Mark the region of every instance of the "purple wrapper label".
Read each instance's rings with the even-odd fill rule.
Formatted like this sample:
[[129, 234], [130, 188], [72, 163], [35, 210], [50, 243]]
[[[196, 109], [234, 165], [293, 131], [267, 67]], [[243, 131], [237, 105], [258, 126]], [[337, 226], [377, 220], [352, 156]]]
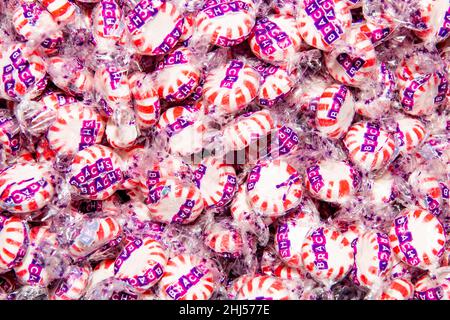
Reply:
[[166, 127], [166, 131], [169, 137], [171, 137], [180, 132], [184, 129], [194, 124], [194, 122], [192, 121], [190, 121], [182, 117], [179, 117], [175, 122], [170, 124]]
[[32, 183], [23, 188], [15, 190], [5, 199], [3, 200], [6, 205], [9, 206], [14, 206], [19, 204], [34, 197], [34, 196], [48, 185], [48, 183], [44, 178], [40, 178], [42, 179], [35, 181]]
[[197, 80], [191, 77], [188, 82], [183, 84], [178, 87], [176, 91], [172, 94], [167, 95], [165, 98], [167, 101], [171, 102], [183, 100], [188, 97], [193, 90], [197, 84]]
[[160, 181], [161, 175], [159, 171], [153, 171], [149, 170], [148, 172], [147, 170], [147, 177], [146, 184], [148, 188], [149, 189], [150, 189]]
[[168, 186], [165, 185], [161, 186], [150, 189], [148, 196], [146, 200], [146, 204], [155, 204], [157, 203], [171, 192], [171, 187], [170, 185]]
[[402, 216], [394, 219], [395, 231], [396, 235], [399, 241], [399, 245], [400, 249], [408, 262], [408, 264], [415, 266], [419, 264], [420, 262], [417, 251], [411, 244], [412, 239], [412, 235], [408, 228], [408, 220], [406, 216]]
[[161, 55], [168, 53], [177, 43], [179, 40], [182, 34], [182, 30], [184, 23], [184, 18], [183, 18], [178, 21], [177, 22], [171, 32], [165, 37], [163, 41], [153, 52], [154, 54]]
[[317, 165], [316, 165], [309, 167], [306, 171], [308, 180], [311, 185], [312, 189], [317, 193], [324, 187], [324, 182], [322, 177], [320, 174], [320, 167]]
[[440, 183], [441, 190], [442, 194], [442, 197], [445, 199], [449, 199], [449, 189], [444, 183]]
[[386, 234], [378, 233], [377, 232], [378, 253], [379, 266], [380, 272], [384, 272], [386, 270], [390, 260], [391, 252], [390, 244], [388, 236]]
[[279, 129], [277, 133], [278, 141], [278, 151], [280, 155], [285, 155], [289, 153], [294, 149], [295, 149], [299, 142], [299, 139], [297, 134], [291, 128], [284, 126], [283, 127]]
[[194, 171], [194, 176], [193, 180], [197, 187], [198, 188], [200, 188], [201, 183], [201, 179], [202, 179], [206, 172], [207, 168], [205, 165], [201, 164], [200, 164], [197, 170]]
[[150, 0], [141, 0], [135, 7], [126, 17], [127, 27], [131, 35], [137, 30], [141, 29], [144, 24], [149, 21], [153, 19], [157, 15], [159, 7], [165, 3], [165, 0], [156, 0], [158, 1]]
[[240, 38], [230, 39], [228, 38], [223, 36], [219, 36], [216, 41], [217, 45], [223, 47], [230, 47], [235, 46], [245, 41], [247, 37], [246, 36], [238, 37]]
[[226, 70], [226, 73], [224, 78], [221, 82], [220, 87], [223, 88], [227, 88], [231, 89], [236, 82], [239, 78], [239, 73], [244, 66], [244, 62], [237, 60], [232, 60], [229, 64]]
[[277, 230], [276, 237], [278, 245], [278, 251], [281, 257], [284, 258], [289, 258], [291, 255], [290, 251], [291, 245], [289, 238], [288, 232], [289, 232], [288, 224], [284, 223], [280, 223]]
[[275, 43], [280, 49], [284, 49], [292, 45], [292, 42], [287, 34], [277, 25], [266, 17], [257, 21], [253, 30], [255, 40], [264, 55], [270, 55], [276, 52], [278, 49], [274, 47]]
[[231, 12], [235, 13], [238, 12], [247, 12], [250, 10], [250, 6], [246, 3], [241, 1], [207, 1], [202, 8], [202, 12], [206, 14], [208, 18], [213, 19], [217, 17], [221, 17]]
[[83, 120], [82, 126], [80, 130], [80, 136], [79, 151], [80, 151], [96, 143], [96, 140], [100, 129], [101, 123], [94, 120]]
[[311, 236], [312, 242], [312, 249], [315, 256], [314, 264], [317, 270], [327, 270], [328, 268], [328, 262], [327, 264], [328, 257], [328, 253], [326, 249], [326, 237], [324, 236], [323, 229], [325, 228], [318, 228], [313, 232]]
[[227, 181], [224, 186], [223, 191], [223, 193], [220, 200], [214, 205], [211, 207], [215, 207], [218, 208], [223, 206], [229, 202], [230, 201], [231, 201], [237, 189], [237, 181], [235, 176], [232, 176], [228, 175], [227, 177]]
[[428, 74], [417, 78], [412, 81], [411, 82], [408, 87], [405, 88], [403, 92], [403, 98], [401, 102], [403, 109], [407, 111], [411, 111], [414, 105], [414, 95], [417, 90], [421, 87], [430, 79], [431, 75], [432, 74]]
[[196, 201], [188, 199], [181, 206], [179, 210], [172, 218], [172, 223], [182, 223], [191, 217], [192, 211], [196, 203]]
[[118, 8], [116, 3], [112, 0], [102, 0], [101, 3], [101, 13], [103, 24], [103, 35], [107, 37], [113, 34], [113, 32], [116, 28], [116, 26], [118, 22], [118, 16], [116, 15]]
[[361, 146], [360, 151], [365, 152], [371, 152], [371, 153], [375, 152], [376, 146], [377, 148], [378, 143], [377, 141], [380, 134], [380, 127], [376, 124], [369, 122], [366, 125], [366, 131], [364, 134], [364, 141], [362, 145]]
[[305, 11], [307, 15], [311, 17], [317, 30], [321, 33], [322, 37], [327, 44], [330, 45], [334, 42], [339, 39], [343, 32], [341, 27], [333, 22], [337, 22], [336, 15], [334, 9], [334, 2], [331, 0], [304, 0], [305, 7]]
[[439, 216], [442, 212], [441, 207], [439, 202], [430, 195], [427, 194], [425, 198], [426, 204], [427, 206], [427, 210], [431, 213], [436, 216]]
[[261, 176], [261, 165], [257, 164], [251, 171], [247, 179], [247, 191], [249, 191], [253, 190], [256, 184], [259, 180]]
[[442, 38], [446, 38], [450, 30], [450, 5], [446, 12], [444, 18], [442, 25], [439, 29], [438, 34], [438, 36]]
[[441, 300], [443, 297], [442, 288], [440, 287], [436, 287], [423, 291], [417, 291], [417, 289], [414, 293], [414, 298], [420, 300]]
[[444, 73], [438, 72], [436, 72], [436, 74], [439, 79], [438, 92], [434, 100], [435, 105], [436, 104], [439, 104], [443, 102], [445, 99], [447, 94], [448, 88], [448, 82], [447, 78]]
[[188, 290], [197, 284], [210, 270], [202, 263], [191, 269], [189, 273], [180, 277], [177, 282], [167, 287], [165, 291], [171, 299], [177, 300], [181, 298], [187, 294]]
[[353, 78], [356, 74], [363, 66], [365, 64], [365, 60], [359, 57], [353, 58], [349, 55], [346, 53], [342, 53], [337, 56], [337, 61], [344, 69], [347, 75]]
[[346, 97], [348, 90], [345, 86], [341, 85], [338, 90], [333, 96], [333, 102], [329, 111], [327, 115], [329, 119], [331, 119], [336, 120], [342, 106], [346, 98]]
[[189, 62], [183, 52], [179, 50], [178, 50], [165, 56], [162, 61], [160, 61], [157, 65], [156, 70], [161, 70], [166, 67], [168, 66], [181, 65], [186, 64]]

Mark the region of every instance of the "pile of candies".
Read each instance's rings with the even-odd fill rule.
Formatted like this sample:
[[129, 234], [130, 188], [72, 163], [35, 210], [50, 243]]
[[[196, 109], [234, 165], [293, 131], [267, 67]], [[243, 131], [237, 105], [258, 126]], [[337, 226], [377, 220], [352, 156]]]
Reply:
[[443, 0], [0, 0], [0, 299], [90, 299], [135, 300], [226, 299], [277, 300], [281, 299], [326, 300], [372, 299], [393, 300], [450, 300], [450, 207], [450, 102], [450, 2]]

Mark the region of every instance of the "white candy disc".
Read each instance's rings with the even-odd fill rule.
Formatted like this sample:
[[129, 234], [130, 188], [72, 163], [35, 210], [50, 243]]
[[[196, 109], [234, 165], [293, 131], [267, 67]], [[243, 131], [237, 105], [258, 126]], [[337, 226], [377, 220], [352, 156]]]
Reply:
[[393, 252], [405, 263], [412, 266], [424, 269], [436, 268], [444, 252], [445, 238], [445, 233], [442, 224], [436, 217], [424, 210], [419, 208], [412, 208], [410, 209], [405, 209], [394, 219], [389, 236]]
[[399, 149], [400, 154], [406, 154], [410, 153], [424, 141], [426, 135], [426, 131], [425, 127], [421, 121], [417, 119], [413, 118], [406, 117], [396, 121], [397, 127], [396, 131], [396, 135], [400, 142]]
[[162, 299], [183, 300], [206, 300], [210, 299], [216, 287], [213, 277], [212, 272], [209, 267], [210, 261], [204, 258], [197, 256], [185, 254], [181, 254], [170, 259], [167, 264], [163, 277], [159, 283], [159, 294]]
[[238, 291], [236, 297], [237, 300], [288, 300], [295, 299], [295, 296], [282, 280], [278, 278], [264, 275], [256, 276], [246, 279], [243, 284]]
[[284, 160], [276, 159], [277, 160], [261, 162], [254, 166], [247, 178], [246, 184], [248, 200], [252, 208], [258, 213], [264, 216], [275, 217], [282, 216], [289, 210], [297, 206], [301, 200], [303, 193], [302, 180], [298, 172]]
[[311, 232], [306, 238], [303, 244], [302, 253], [303, 264], [308, 272], [316, 279], [326, 285], [330, 286], [336, 282], [340, 281], [350, 270], [353, 264], [353, 252], [350, 242], [339, 231], [326, 227], [318, 227]]

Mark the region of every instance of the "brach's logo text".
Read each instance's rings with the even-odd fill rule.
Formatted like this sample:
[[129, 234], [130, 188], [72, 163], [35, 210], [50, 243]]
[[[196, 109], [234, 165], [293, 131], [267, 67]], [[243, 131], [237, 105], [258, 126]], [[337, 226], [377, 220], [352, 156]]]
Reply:
[[247, 3], [241, 1], [219, 0], [213, 0], [211, 1], [207, 1], [203, 7], [202, 11], [211, 19], [217, 17], [222, 16], [229, 12], [249, 11], [250, 7]]
[[377, 147], [378, 143], [377, 141], [380, 134], [380, 127], [376, 124], [368, 122], [366, 126], [366, 131], [364, 134], [364, 141], [362, 145], [361, 146], [360, 150], [364, 152], [374, 152], [376, 147]]
[[166, 1], [162, 0], [158, 0], [154, 1], [150, 0], [141, 0], [135, 7], [127, 16], [127, 26], [131, 35], [137, 30], [141, 28], [146, 22], [152, 19], [158, 12], [158, 8]]
[[333, 96], [333, 102], [331, 107], [327, 115], [330, 119], [336, 120], [336, 119], [345, 100], [348, 89], [344, 86], [342, 84], [339, 89]]
[[229, 39], [223, 36], [219, 36], [217, 39], [217, 44], [220, 46], [227, 47], [231, 47], [239, 44], [243, 42], [247, 37], [245, 36], [240, 37], [236, 39]]
[[169, 66], [188, 63], [188, 61], [185, 56], [181, 51], [176, 51], [166, 56], [165, 56], [163, 60], [159, 62], [156, 69], [159, 70], [163, 69], [164, 67]]
[[436, 104], [439, 104], [444, 101], [445, 98], [447, 93], [448, 86], [448, 82], [447, 78], [445, 74], [440, 72], [436, 72], [437, 77], [438, 77], [440, 82], [438, 88], [438, 92], [434, 100], [435, 105]]
[[115, 2], [111, 0], [102, 0], [101, 2], [102, 10], [101, 14], [103, 18], [103, 34], [106, 36], [112, 35], [113, 32], [115, 28], [113, 27], [115, 26], [117, 22], [117, 18], [116, 14], [117, 6]]
[[221, 82], [220, 87], [232, 88], [234, 84], [238, 79], [239, 71], [243, 68], [244, 64], [242, 61], [234, 60], [232, 60], [227, 68], [225, 77]]
[[161, 175], [159, 171], [153, 171], [149, 170], [148, 172], [147, 170], [147, 177], [146, 184], [149, 189], [154, 185], [158, 183], [161, 177]]
[[64, 281], [60, 283], [60, 284], [55, 291], [55, 295], [57, 296], [61, 296], [68, 292], [69, 288], [67, 285], [68, 284]]
[[221, 207], [223, 206], [227, 203], [233, 198], [235, 191], [237, 187], [237, 181], [235, 177], [231, 176], [227, 176], [227, 181], [223, 189], [223, 194], [220, 200], [213, 206], [216, 207]]
[[408, 218], [403, 216], [395, 219], [395, 232], [397, 237], [399, 241], [399, 245], [400, 249], [404, 255], [408, 262], [410, 264], [414, 266], [418, 265], [420, 261], [416, 250], [411, 243], [412, 239], [412, 235], [408, 228]]
[[446, 12], [442, 26], [439, 30], [438, 35], [443, 38], [445, 38], [449, 32], [450, 30], [450, 7], [449, 7]]
[[182, 17], [176, 24], [174, 28], [164, 39], [161, 45], [157, 47], [154, 51], [155, 54], [165, 54], [173, 48], [178, 41], [182, 34], [182, 28], [184, 23], [184, 19]]
[[29, 276], [27, 282], [31, 284], [35, 284], [39, 283], [41, 279], [41, 275], [43, 268], [43, 267], [40, 263], [36, 258], [33, 258], [32, 261], [28, 267]]
[[377, 233], [377, 242], [379, 246], [378, 253], [379, 264], [379, 268], [381, 272], [385, 271], [388, 265], [391, 254], [391, 251], [389, 239], [387, 235], [385, 234]]
[[287, 223], [283, 223], [278, 226], [277, 234], [276, 234], [278, 245], [279, 252], [281, 256], [281, 257], [286, 258], [291, 256], [290, 251], [290, 242], [288, 236], [288, 231], [289, 231]]
[[24, 17], [29, 21], [31, 25], [34, 25], [43, 11], [42, 8], [35, 3], [31, 3], [29, 4], [23, 4], [21, 5], [23, 12]]
[[325, 41], [329, 45], [338, 40], [340, 36], [343, 32], [341, 28], [333, 24], [332, 21], [336, 19], [334, 8], [334, 2], [331, 0], [305, 0], [305, 11], [314, 21], [315, 28], [320, 31]]
[[193, 200], [186, 200], [184, 204], [182, 204], [178, 212], [173, 216], [172, 221], [174, 223], [182, 223], [191, 216], [192, 212], [192, 208], [193, 209], [195, 205], [195, 201]]
[[273, 43], [272, 39], [274, 39], [277, 44], [279, 48], [283, 49], [289, 47], [292, 43], [287, 34], [280, 29], [275, 23], [271, 21], [267, 18], [263, 18], [258, 21], [255, 26], [254, 31], [255, 36], [255, 40], [260, 47], [263, 54], [268, 55], [272, 54], [277, 50], [273, 47]]
[[376, 29], [370, 32], [365, 32], [364, 34], [370, 39], [372, 43], [375, 43], [382, 40], [388, 36], [390, 34], [391, 30], [390, 28], [378, 28], [380, 29]]
[[194, 173], [194, 179], [193, 177], [194, 182], [198, 188], [200, 188], [200, 184], [201, 180], [205, 174], [207, 169], [208, 168], [204, 165], [202, 163]]
[[443, 297], [442, 288], [440, 287], [434, 287], [436, 288], [432, 288], [425, 291], [415, 291], [414, 296], [417, 300], [441, 300]]
[[31, 74], [30, 69], [30, 62], [23, 58], [20, 48], [15, 49], [10, 56], [10, 61], [13, 63], [4, 66], [2, 76], [2, 80], [4, 84], [4, 90], [10, 97], [15, 98], [16, 94], [14, 91], [15, 86], [15, 82], [13, 74], [14, 70], [17, 70], [19, 80], [28, 88], [36, 81], [35, 77]]
[[[14, 206], [21, 203], [26, 200], [32, 198], [39, 190], [44, 188], [49, 183], [43, 178], [30, 184], [24, 188], [13, 191], [9, 197], [4, 200], [5, 204], [9, 206]], [[19, 185], [33, 180], [33, 178], [19, 182]]]
[[337, 61], [344, 69], [347, 74], [352, 78], [353, 78], [358, 70], [364, 65], [365, 61], [365, 60], [359, 57], [353, 59], [351, 56], [346, 53], [342, 53], [337, 56]]
[[9, 145], [13, 154], [17, 153], [20, 149], [21, 146], [20, 141], [20, 135], [19, 131], [16, 135], [11, 135], [10, 131], [17, 131], [13, 129], [15, 126], [13, 122], [13, 118], [9, 116], [5, 116], [4, 115], [0, 116], [0, 129], [5, 129], [4, 132], [9, 142]]
[[425, 199], [427, 207], [427, 210], [431, 213], [436, 216], [438, 216], [442, 213], [439, 202], [431, 196], [430, 195], [426, 195]]
[[403, 98], [401, 102], [401, 103], [403, 107], [406, 111], [411, 111], [414, 105], [414, 96], [415, 92], [429, 80], [431, 76], [430, 74], [427, 75], [419, 77], [412, 81], [408, 87], [404, 90], [403, 94]]
[[116, 183], [120, 182], [122, 178], [122, 171], [119, 169], [114, 169], [110, 158], [102, 158], [98, 160], [93, 164], [83, 167], [77, 175], [73, 176], [70, 180], [70, 184], [76, 186], [80, 191], [81, 195], [93, 195], [111, 186]]
[[315, 255], [315, 259], [314, 264], [317, 270], [324, 270], [328, 269], [328, 265], [327, 263], [328, 257], [328, 253], [326, 250], [326, 239], [323, 233], [323, 228], [319, 228], [312, 233], [312, 249]]
[[193, 124], [194, 124], [194, 122], [182, 117], [178, 117], [176, 121], [170, 124], [166, 127], [166, 131], [169, 137], [171, 137], [176, 134], [178, 133], [185, 128]]
[[174, 94], [170, 94], [166, 96], [166, 100], [170, 102], [181, 100], [187, 97], [190, 93], [197, 83], [195, 79], [191, 77], [188, 83], [183, 84], [179, 86], [177, 90]]
[[171, 285], [166, 288], [166, 292], [172, 299], [177, 300], [183, 297], [188, 291], [191, 287], [198, 283], [202, 277], [210, 271], [204, 264], [199, 264], [199, 265], [191, 269], [189, 273], [179, 278], [177, 283]]
[[318, 165], [314, 165], [316, 166], [312, 166], [307, 169], [307, 176], [313, 190], [317, 193], [324, 187], [324, 184], [323, 179], [319, 172], [320, 168]]
[[81, 127], [80, 132], [81, 142], [80, 140], [79, 149], [80, 151], [94, 144], [95, 144], [96, 139], [100, 128], [101, 123], [94, 120], [84, 120]]

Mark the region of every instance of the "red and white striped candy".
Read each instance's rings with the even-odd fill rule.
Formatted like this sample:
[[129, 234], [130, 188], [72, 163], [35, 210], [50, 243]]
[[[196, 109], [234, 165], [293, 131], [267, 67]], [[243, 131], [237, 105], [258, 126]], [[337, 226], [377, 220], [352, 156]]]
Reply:
[[181, 254], [170, 259], [167, 264], [163, 277], [159, 283], [159, 297], [165, 300], [206, 300], [210, 299], [216, 287], [212, 272], [208, 265], [212, 262], [197, 255]]
[[228, 284], [227, 289], [227, 295], [229, 299], [235, 299], [238, 292], [241, 287], [245, 284], [247, 280], [251, 279], [253, 277], [252, 275], [244, 274], [235, 279], [230, 283]]
[[131, 39], [131, 43], [139, 54], [144, 55], [162, 55], [168, 53], [178, 42], [182, 34], [184, 19], [177, 8], [175, 4], [162, 0], [142, 0], [129, 12], [125, 18], [127, 29]]
[[394, 20], [386, 15], [383, 14], [384, 21], [376, 21], [378, 22], [370, 21], [365, 21], [359, 25], [358, 24], [358, 29], [366, 35], [371, 41], [374, 46], [377, 46], [385, 40], [392, 34], [396, 27]]
[[47, 137], [51, 148], [59, 155], [73, 155], [82, 150], [88, 147], [101, 142], [105, 131], [105, 121], [92, 107], [78, 103], [74, 103], [66, 106], [60, 107], [57, 111], [55, 120], [48, 130]]
[[229, 203], [232, 199], [237, 189], [237, 183], [236, 172], [233, 166], [229, 165], [217, 158], [211, 157], [203, 159], [194, 172], [194, 176], [193, 181], [200, 190], [202, 197], [205, 202], [205, 207], [213, 207], [217, 208], [222, 207]]
[[261, 262], [261, 272], [266, 275], [288, 280], [302, 280], [306, 278], [306, 275], [303, 269], [295, 268], [287, 266], [278, 256], [276, 253], [272, 253], [268, 250], [264, 250]]
[[346, 162], [333, 160], [321, 160], [316, 164], [306, 169], [305, 180], [305, 185], [310, 194], [319, 199], [326, 202], [337, 203], [343, 203], [349, 200], [356, 192], [359, 186], [360, 181], [358, 172], [354, 170], [352, 166]]
[[141, 129], [146, 129], [155, 125], [160, 115], [160, 104], [159, 97], [152, 79], [149, 74], [146, 74], [142, 72], [134, 72], [129, 78], [130, 87], [132, 95], [135, 114], [137, 123]]
[[427, 71], [422, 69], [423, 67], [414, 55], [413, 56], [402, 60], [396, 71], [396, 75], [398, 80], [399, 96], [403, 111], [409, 114], [416, 116], [428, 115], [432, 113], [438, 105], [444, 101], [448, 90], [448, 82], [446, 76], [442, 73], [438, 72], [432, 73], [427, 73]]
[[348, 86], [360, 87], [367, 83], [368, 79], [373, 78], [376, 71], [377, 73], [377, 61], [375, 49], [370, 39], [362, 32], [357, 28], [352, 28], [345, 38], [347, 46], [343, 48], [339, 47], [325, 54], [325, 62], [327, 69], [333, 78]]
[[53, 17], [58, 23], [66, 24], [74, 20], [77, 7], [76, 5], [68, 0], [38, 0], [47, 10]]
[[123, 173], [121, 169], [121, 159], [112, 149], [101, 145], [93, 145], [78, 152], [74, 158], [71, 165], [71, 172], [68, 177], [69, 182], [72, 186], [73, 192], [83, 198], [94, 200], [104, 200], [110, 197], [120, 188], [123, 181]]
[[37, 2], [23, 2], [13, 11], [12, 21], [15, 31], [26, 40], [31, 40], [38, 41], [43, 40], [46, 34], [57, 29], [57, 23], [51, 14]]
[[121, 124], [116, 122], [113, 117], [109, 118], [106, 127], [105, 131], [108, 143], [115, 149], [124, 149], [131, 148], [135, 143], [139, 135], [139, 130], [135, 120], [132, 112], [130, 113], [126, 112], [132, 110], [119, 110], [122, 114]]
[[418, 280], [415, 284], [414, 293], [414, 298], [417, 300], [450, 300], [450, 268], [446, 267], [437, 269], [434, 273], [433, 276], [429, 275], [425, 275]]
[[48, 58], [48, 72], [54, 84], [64, 91], [74, 95], [81, 95], [91, 91], [94, 85], [94, 78], [91, 72], [78, 60], [71, 57], [56, 56]]
[[369, 197], [372, 204], [379, 206], [384, 207], [394, 201], [398, 193], [394, 177], [388, 170], [382, 176], [375, 179], [371, 181], [369, 192]]
[[[245, 184], [241, 184], [231, 204], [230, 209], [231, 215], [233, 218], [233, 220], [243, 227], [246, 227], [251, 229], [255, 227], [257, 216], [248, 202], [246, 188]], [[276, 217], [261, 217], [264, 224], [269, 225], [273, 223], [276, 219]]]
[[39, 226], [31, 229], [29, 234], [30, 238], [30, 243], [27, 251], [20, 264], [13, 269], [19, 282], [24, 285], [30, 285], [34, 286], [47, 287], [54, 277], [48, 265], [45, 264], [44, 251], [43, 253], [44, 247], [47, 253], [50, 250], [54, 250], [58, 247], [58, 243], [56, 239], [56, 234], [49, 231], [49, 226]]
[[79, 300], [85, 293], [88, 286], [91, 274], [91, 268], [87, 266], [73, 266], [68, 276], [64, 277], [62, 281], [59, 282], [55, 289], [53, 289], [50, 295], [50, 300]]
[[351, 12], [345, 0], [329, 0], [325, 1], [311, 0], [301, 0], [299, 4], [297, 20], [301, 37], [306, 43], [323, 51], [330, 51], [333, 47], [336, 41], [343, 37], [350, 29], [352, 21]]
[[99, 95], [99, 104], [101, 105], [102, 109], [108, 116], [112, 115], [116, 105], [121, 104], [127, 104], [131, 102], [131, 91], [128, 77], [125, 69], [112, 65], [104, 65], [96, 69], [95, 76], [96, 89]]
[[157, 126], [158, 129], [165, 132], [168, 135], [170, 152], [175, 154], [179, 154], [185, 156], [201, 151], [203, 147], [203, 135], [206, 130], [206, 127], [202, 119], [200, 110], [192, 106], [185, 105], [187, 106], [176, 106], [165, 111], [161, 116]]
[[423, 30], [415, 30], [416, 35], [423, 40], [427, 42], [440, 42], [448, 38], [450, 30], [450, 5], [447, 0], [426, 0], [418, 3], [419, 19], [421, 20], [417, 22], [424, 25]]
[[258, 104], [264, 107], [271, 107], [281, 101], [287, 96], [294, 86], [294, 82], [290, 75], [284, 68], [267, 64], [258, 65], [255, 69], [261, 74], [261, 85], [259, 89], [257, 100]]
[[245, 0], [241, 1], [231, 0], [209, 0], [204, 3], [202, 8], [198, 13], [196, 19], [196, 28], [201, 34], [208, 38], [211, 44], [223, 47], [231, 47], [242, 43], [249, 35], [255, 23], [256, 15], [256, 6], [254, 0]]
[[331, 139], [339, 139], [346, 133], [353, 120], [355, 112], [355, 103], [352, 94], [347, 87], [343, 85], [334, 84], [327, 87], [322, 93], [318, 99], [317, 104], [317, 109], [315, 121], [316, 121], [316, 127], [320, 134]]
[[287, 211], [297, 206], [301, 200], [303, 195], [302, 179], [296, 169], [283, 160], [279, 159], [269, 161], [263, 161], [254, 166], [248, 175], [246, 183], [248, 201], [253, 209], [262, 216], [277, 217], [284, 215]]
[[402, 154], [406, 154], [410, 153], [420, 145], [424, 141], [426, 134], [426, 130], [424, 124], [419, 120], [414, 118], [406, 117], [400, 119], [396, 121], [396, 137], [400, 140], [399, 151]]
[[440, 221], [433, 215], [425, 210], [417, 207], [403, 209], [400, 214], [393, 221], [389, 236], [392, 248], [397, 257], [401, 259], [405, 264], [423, 269], [431, 269], [437, 266], [444, 252], [445, 238], [445, 231]]
[[314, 229], [306, 238], [303, 244], [302, 251], [302, 257], [304, 266], [309, 273], [317, 280], [328, 286], [330, 286], [344, 278], [346, 274], [350, 271], [354, 261], [353, 256], [353, 251], [350, 243], [344, 235], [338, 231], [326, 226], [322, 226]]
[[293, 292], [287, 287], [283, 280], [278, 278], [265, 275], [258, 275], [247, 279], [240, 288], [237, 293], [236, 298], [238, 300], [291, 300], [295, 299]]
[[29, 243], [29, 229], [26, 222], [16, 217], [12, 217], [8, 218], [4, 216], [0, 216], [0, 273], [4, 273], [20, 264], [27, 251]]
[[26, 47], [26, 44], [18, 43], [7, 47], [3, 47], [0, 51], [0, 67], [3, 71], [0, 80], [0, 97], [9, 100], [21, 100], [25, 95], [30, 99], [34, 98], [41, 94], [47, 85], [46, 71], [47, 73], [47, 65], [36, 50], [34, 51]]
[[45, 206], [51, 201], [55, 191], [50, 175], [49, 169], [46, 165], [30, 162], [18, 163], [9, 167], [0, 174], [0, 207], [3, 209], [13, 213], [25, 213], [37, 211]]
[[102, 51], [109, 51], [115, 47], [116, 43], [120, 41], [121, 37], [124, 35], [125, 29], [121, 27], [122, 15], [122, 11], [115, 0], [101, 0], [94, 8], [92, 12], [92, 22], [93, 34], [97, 47]]
[[300, 52], [301, 40], [300, 33], [297, 27], [296, 19], [292, 16], [279, 14], [273, 14], [257, 20], [249, 39], [250, 48], [255, 55], [262, 60], [276, 64], [286, 64], [299, 50]]
[[393, 261], [391, 253], [391, 249], [388, 235], [386, 234], [370, 230], [362, 234], [352, 245], [354, 248], [354, 258], [355, 264], [352, 271], [354, 281], [358, 284], [370, 288], [380, 286], [390, 273]]
[[380, 300], [408, 300], [412, 298], [414, 291], [414, 286], [409, 279], [403, 278], [399, 278], [391, 281], [388, 285], [383, 291], [381, 295]]
[[246, 107], [257, 96], [260, 84], [260, 77], [259, 73], [243, 61], [239, 60], [232, 60], [224, 66], [217, 67], [209, 72], [207, 76], [203, 87], [204, 99], [208, 104], [216, 106], [219, 113], [234, 113]]
[[149, 208], [151, 217], [158, 222], [167, 223], [177, 223], [186, 224], [195, 221], [202, 212], [204, 207], [204, 201], [198, 188], [193, 183], [187, 184], [178, 178], [174, 177], [169, 178], [164, 178], [160, 180], [149, 191], [145, 202]]
[[240, 116], [224, 126], [222, 130], [223, 146], [226, 152], [231, 151], [244, 149], [260, 138], [265, 136], [270, 133], [271, 130], [275, 128], [275, 122], [269, 110], [262, 110], [251, 113], [247, 113]]
[[434, 215], [438, 216], [442, 213], [443, 207], [443, 197], [442, 190], [440, 182], [441, 178], [439, 175], [429, 171], [425, 168], [419, 167], [411, 173], [408, 179], [408, 183], [410, 184], [412, 193], [416, 198], [416, 200], [419, 206], [427, 210]]
[[0, 109], [0, 144], [1, 146], [0, 151], [2, 159], [8, 161], [18, 156], [22, 146], [22, 139], [20, 133], [19, 123], [10, 111], [6, 109]]
[[169, 102], [175, 102], [183, 100], [193, 93], [199, 83], [201, 75], [201, 71], [195, 63], [192, 52], [187, 48], [183, 47], [179, 47], [167, 55], [157, 64], [156, 71], [156, 77], [155, 81], [157, 85], [156, 89], [157, 89], [159, 97]]
[[369, 122], [359, 122], [350, 127], [343, 141], [349, 155], [349, 159], [359, 168], [365, 171], [375, 171], [384, 168], [387, 164], [391, 162], [395, 155], [396, 151], [396, 144], [394, 138], [389, 132], [382, 128], [377, 124]]
[[279, 220], [274, 238], [274, 242], [275, 248], [280, 258], [287, 266], [298, 269], [303, 268], [302, 251], [302, 247], [306, 237], [313, 226], [319, 223], [319, 217], [311, 214], [300, 212], [283, 217]]
[[150, 237], [141, 238], [128, 238], [126, 244], [114, 262], [114, 275], [115, 277], [128, 283], [139, 291], [144, 291], [155, 285], [162, 277], [168, 258], [166, 252], [161, 244], [157, 241]]
[[205, 245], [209, 248], [214, 252], [222, 256], [227, 257], [238, 257], [242, 255], [244, 245], [242, 237], [238, 230], [225, 221], [220, 221], [222, 222], [215, 223], [207, 230], [204, 231], [206, 236], [204, 241]]
[[89, 255], [111, 241], [119, 237], [122, 230], [120, 224], [113, 217], [106, 217], [104, 218], [93, 218], [86, 222], [74, 239], [69, 248], [69, 252], [74, 258], [78, 259], [83, 258]]
[[36, 159], [39, 163], [52, 162], [54, 161], [56, 156], [55, 152], [51, 149], [47, 139], [45, 138], [39, 141], [36, 147]]

